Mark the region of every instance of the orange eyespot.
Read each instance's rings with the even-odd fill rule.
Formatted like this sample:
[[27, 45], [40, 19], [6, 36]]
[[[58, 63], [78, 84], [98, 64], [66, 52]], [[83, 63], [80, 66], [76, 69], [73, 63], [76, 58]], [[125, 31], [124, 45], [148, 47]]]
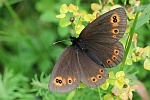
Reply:
[[116, 35], [112, 35], [112, 38], [116, 38]]
[[69, 75], [68, 78], [68, 84], [70, 84], [70, 86], [73, 82], [71, 77]]
[[113, 13], [110, 19], [110, 23], [111, 22], [113, 27], [119, 26], [118, 25], [118, 24], [120, 21], [120, 17], [116, 12], [114, 15]]
[[92, 77], [90, 78], [92, 82], [96, 82], [98, 80], [94, 77]]
[[117, 58], [117, 57], [113, 55], [112, 58], [112, 60], [116, 60]]
[[57, 86], [62, 86], [63, 82], [62, 77], [61, 76], [57, 76], [56, 78], [55, 76], [53, 83]]
[[72, 84], [72, 80], [70, 79], [68, 79], [68, 84]]
[[99, 71], [102, 75], [104, 72], [104, 70], [100, 68]]
[[98, 74], [96, 76], [97, 79], [102, 79], [102, 75]]
[[116, 13], [117, 14], [113, 14], [111, 17], [111, 21], [109, 22], [113, 23], [117, 23], [120, 22], [120, 16]]
[[96, 77], [89, 77], [88, 80], [94, 82], [96, 82], [97, 81]]
[[112, 29], [111, 32], [114, 34], [118, 34], [119, 33], [119, 29], [115, 28], [116, 29]]
[[111, 64], [112, 64], [112, 60], [108, 59], [106, 62], [106, 63]]
[[76, 80], [78, 79], [74, 78], [74, 82], [78, 81]]
[[114, 52], [115, 55], [119, 55], [119, 50], [115, 49]]

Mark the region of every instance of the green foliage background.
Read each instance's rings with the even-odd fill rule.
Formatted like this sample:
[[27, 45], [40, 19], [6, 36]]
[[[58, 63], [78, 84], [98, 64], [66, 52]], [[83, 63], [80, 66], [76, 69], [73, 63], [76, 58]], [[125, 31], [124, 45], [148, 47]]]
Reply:
[[[91, 13], [90, 7], [91, 3], [95, 2], [96, 3], [100, 3], [96, 0], [73, 0], [75, 1], [69, 0], [1, 0], [0, 3], [0, 100], [14, 100], [18, 99], [21, 100], [42, 100], [40, 99], [47, 100], [59, 100], [57, 99], [66, 100], [74, 100], [78, 99], [83, 100], [97, 100], [99, 96], [98, 92], [92, 89], [86, 88], [77, 90], [70, 93], [65, 94], [61, 94], [53, 93], [48, 90], [48, 84], [51, 72], [55, 63], [60, 55], [66, 46], [67, 47], [71, 42], [64, 42], [53, 45], [53, 43], [59, 40], [67, 39], [70, 35], [71, 29], [70, 27], [61, 28], [59, 25], [59, 21], [56, 17], [59, 13], [59, 8], [63, 3], [68, 4], [72, 3], [77, 6], [81, 9], [84, 9]], [[150, 93], [150, 81], [149, 79], [150, 75], [149, 71], [145, 70], [143, 67], [143, 60], [137, 63], [133, 63], [132, 70], [136, 72], [138, 79], [142, 81]], [[143, 25], [135, 31], [139, 34], [138, 41], [137, 45], [143, 47], [150, 45], [150, 27], [149, 23]], [[148, 0], [141, 0], [141, 8], [144, 8], [148, 4], [149, 4]], [[117, 0], [114, 2], [123, 5], [124, 0]], [[140, 98], [135, 92], [133, 97], [137, 99], [135, 100], [140, 100]]]

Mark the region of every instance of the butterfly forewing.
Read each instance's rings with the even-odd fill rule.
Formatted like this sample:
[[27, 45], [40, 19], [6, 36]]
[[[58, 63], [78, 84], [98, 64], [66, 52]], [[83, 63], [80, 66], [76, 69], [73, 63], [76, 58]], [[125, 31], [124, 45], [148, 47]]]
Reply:
[[117, 8], [113, 10], [106, 13], [102, 15], [86, 26], [86, 28], [84, 28], [79, 37], [83, 39], [84, 39], [85, 42], [94, 42], [111, 43], [117, 41], [122, 37], [125, 31], [126, 27], [127, 20], [126, 15], [126, 13], [124, 9], [122, 8]]
[[124, 54], [124, 50], [123, 46], [119, 41], [119, 40], [123, 35], [125, 31], [126, 27], [127, 20], [125, 10], [122, 8], [119, 8], [115, 9], [106, 13], [95, 20], [86, 27], [81, 33], [79, 37], [80, 39], [84, 41], [84, 45], [86, 45], [86, 48], [95, 54], [103, 64], [103, 67], [107, 68], [112, 67], [117, 65], [122, 61]]
[[76, 50], [75, 51], [74, 47], [70, 46], [68, 47], [67, 47], [65, 51], [62, 54], [55, 65], [50, 78], [49, 89], [53, 92], [63, 93], [71, 91], [76, 88], [79, 84], [81, 80], [80, 69], [77, 57]]

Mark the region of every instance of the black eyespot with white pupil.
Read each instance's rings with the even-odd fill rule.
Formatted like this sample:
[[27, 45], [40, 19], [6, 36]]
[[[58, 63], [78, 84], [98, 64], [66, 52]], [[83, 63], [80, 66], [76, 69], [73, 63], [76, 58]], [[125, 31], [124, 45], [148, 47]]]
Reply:
[[59, 83], [59, 79], [56, 79], [56, 83]]
[[116, 19], [118, 17], [114, 16], [113, 15], [113, 19]]
[[113, 19], [113, 22], [116, 23], [117, 21], [117, 19]]
[[63, 80], [56, 79], [56, 83], [60, 83], [61, 85], [62, 81]]
[[117, 21], [117, 17], [115, 16], [113, 16], [113, 22], [116, 23]]

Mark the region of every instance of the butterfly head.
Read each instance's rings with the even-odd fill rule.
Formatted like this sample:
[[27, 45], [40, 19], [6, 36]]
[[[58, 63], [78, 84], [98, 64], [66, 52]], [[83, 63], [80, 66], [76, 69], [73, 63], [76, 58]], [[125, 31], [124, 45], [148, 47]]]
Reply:
[[77, 44], [78, 42], [78, 38], [70, 36], [70, 40], [71, 40], [73, 46]]

